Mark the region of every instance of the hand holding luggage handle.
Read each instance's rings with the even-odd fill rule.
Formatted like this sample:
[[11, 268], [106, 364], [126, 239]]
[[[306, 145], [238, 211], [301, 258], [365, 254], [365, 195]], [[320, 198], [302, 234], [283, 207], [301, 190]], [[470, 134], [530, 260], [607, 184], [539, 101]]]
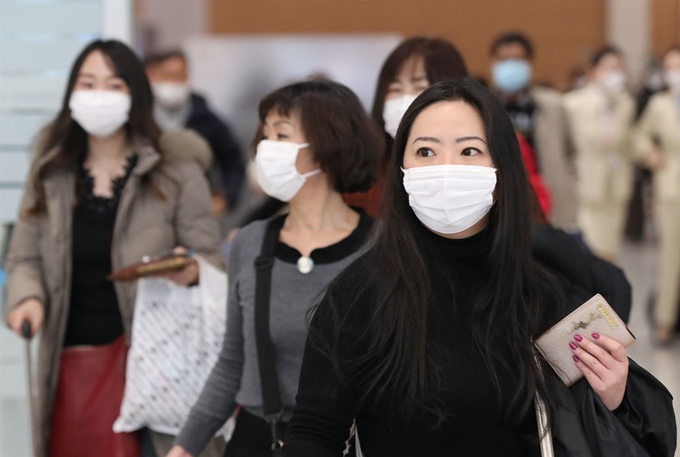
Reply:
[[29, 400], [30, 416], [31, 441], [32, 455], [35, 455], [35, 451], [33, 443], [35, 442], [35, 417], [36, 413], [35, 406], [35, 400], [33, 378], [33, 372], [31, 348], [31, 342], [33, 330], [30, 321], [26, 320], [22, 323], [21, 332], [22, 336], [25, 340], [26, 367], [28, 391]]

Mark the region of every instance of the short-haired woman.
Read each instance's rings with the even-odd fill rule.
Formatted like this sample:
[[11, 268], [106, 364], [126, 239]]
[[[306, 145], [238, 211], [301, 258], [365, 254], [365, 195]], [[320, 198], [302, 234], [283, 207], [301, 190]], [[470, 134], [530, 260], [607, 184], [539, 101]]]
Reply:
[[[258, 183], [268, 195], [289, 203], [291, 211], [286, 215], [252, 223], [241, 230], [233, 241], [230, 257], [229, 292], [226, 337], [221, 355], [197, 403], [194, 407], [169, 456], [196, 456], [235, 410], [238, 404], [242, 406], [232, 440], [228, 445], [227, 456], [272, 456], [273, 433], [282, 438], [294, 405], [307, 331], [305, 317], [315, 299], [334, 277], [360, 255], [372, 220], [363, 212], [351, 208], [343, 202], [341, 193], [366, 190], [375, 179], [383, 138], [356, 96], [344, 86], [328, 81], [309, 81], [286, 86], [268, 95], [261, 101], [259, 109], [260, 125], [255, 158]], [[282, 414], [266, 422], [259, 374], [263, 355], [256, 327], [258, 302], [257, 295], [265, 286], [270, 290], [268, 320]], [[265, 245], [273, 240], [270, 281], [261, 285], [256, 261]]]

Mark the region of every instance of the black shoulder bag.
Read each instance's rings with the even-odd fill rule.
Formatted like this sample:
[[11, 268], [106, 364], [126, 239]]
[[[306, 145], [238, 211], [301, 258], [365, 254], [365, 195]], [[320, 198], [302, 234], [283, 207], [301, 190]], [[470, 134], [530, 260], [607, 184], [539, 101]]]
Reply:
[[270, 334], [270, 315], [271, 279], [274, 260], [274, 252], [281, 226], [275, 218], [268, 224], [263, 241], [260, 255], [255, 259], [256, 279], [255, 304], [255, 332], [262, 397], [262, 402], [265, 419], [271, 428], [272, 436], [272, 452], [274, 456], [281, 455], [283, 442], [278, 425], [284, 413], [280, 393], [278, 375], [275, 364], [275, 353]]

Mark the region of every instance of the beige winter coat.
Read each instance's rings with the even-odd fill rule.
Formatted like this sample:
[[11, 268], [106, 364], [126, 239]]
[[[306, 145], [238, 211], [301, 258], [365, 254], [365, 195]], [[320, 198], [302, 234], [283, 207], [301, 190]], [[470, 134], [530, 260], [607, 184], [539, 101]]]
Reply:
[[635, 134], [635, 146], [637, 156], [642, 158], [651, 148], [656, 140], [666, 160], [666, 164], [661, 170], [654, 172], [654, 197], [660, 201], [680, 202], [680, 114], [673, 96], [670, 92], [666, 91], [654, 95], [649, 102], [638, 123]]
[[534, 141], [541, 174], [545, 183], [552, 193], [553, 206], [550, 218], [551, 223], [555, 226], [562, 229], [575, 229], [577, 209], [575, 168], [572, 155], [566, 110], [563, 104], [561, 94], [551, 89], [534, 86], [531, 90], [531, 96], [536, 104]]
[[[602, 113], [607, 99], [594, 88], [588, 87], [568, 93], [564, 98], [569, 117], [576, 153], [579, 198], [581, 202], [597, 205], [620, 204], [628, 200], [632, 191], [633, 177], [633, 163], [630, 144], [631, 128], [635, 114], [635, 103], [631, 95], [624, 93], [618, 96], [613, 102], [610, 131], [605, 133], [602, 123]], [[605, 139], [606, 133], [611, 138]]]
[[[163, 135], [160, 144], [161, 155], [151, 147], [139, 145], [134, 148], [139, 158], [123, 191], [117, 214], [112, 244], [112, 266], [114, 270], [140, 261], [143, 256], [161, 253], [180, 245], [196, 251], [216, 266], [223, 266], [217, 223], [210, 213], [210, 195], [203, 168], [210, 164], [210, 151], [207, 144], [192, 132], [178, 132]], [[70, 299], [71, 269], [71, 230], [75, 188], [75, 170], [64, 168], [47, 176], [43, 182], [47, 197], [47, 213], [36, 217], [20, 217], [14, 229], [6, 264], [8, 276], [7, 289], [7, 306], [8, 312], [28, 298], [36, 298], [44, 304], [46, 316], [40, 339], [37, 380], [39, 396], [35, 431], [37, 456], [47, 456], [52, 413], [58, 380], [60, 355], [62, 351]], [[116, 283], [115, 288], [127, 337], [130, 337], [136, 289], [136, 283]], [[27, 183], [21, 207], [23, 211], [31, 206], [34, 196], [32, 188], [36, 166], [48, 160], [59, 151], [54, 150], [36, 159]], [[149, 190], [141, 180], [146, 175], [166, 195], [164, 200]]]

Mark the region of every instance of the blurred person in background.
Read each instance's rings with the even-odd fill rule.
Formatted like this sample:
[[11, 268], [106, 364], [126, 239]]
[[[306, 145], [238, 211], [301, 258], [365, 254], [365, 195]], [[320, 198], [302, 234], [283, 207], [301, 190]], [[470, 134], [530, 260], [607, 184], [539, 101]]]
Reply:
[[[651, 192], [652, 173], [643, 164], [637, 163], [635, 167], [633, 189], [628, 211], [628, 217], [626, 225], [626, 236], [630, 241], [637, 242], [643, 241], [648, 218], [649, 196]], [[661, 60], [652, 56], [648, 61], [643, 78], [643, 86], [636, 96], [636, 111], [635, 120], [638, 120], [653, 95], [666, 89], [664, 78], [663, 64]]]
[[210, 108], [205, 98], [193, 91], [189, 84], [189, 70], [186, 56], [180, 51], [175, 50], [147, 57], [145, 63], [147, 74], [151, 82], [155, 100], [154, 111], [156, 120], [163, 131], [169, 131], [187, 128], [195, 131], [209, 143], [214, 159], [209, 178], [212, 187], [213, 211], [217, 216], [222, 215], [237, 205], [245, 178], [245, 165], [241, 151], [229, 128]]
[[384, 181], [384, 171], [390, 155], [394, 136], [402, 117], [415, 98], [432, 84], [445, 79], [457, 79], [469, 75], [461, 53], [449, 42], [440, 38], [419, 37], [407, 38], [387, 57], [380, 72], [371, 113], [374, 120], [385, 133], [386, 147], [384, 151], [380, 151], [383, 155], [383, 162], [377, 183], [366, 193], [348, 194], [343, 197], [349, 205], [361, 207], [373, 216], [377, 216], [383, 195]]
[[652, 96], [640, 118], [636, 129], [635, 148], [644, 165], [653, 172], [653, 194], [655, 213], [659, 234], [659, 265], [657, 275], [657, 294], [654, 310], [654, 322], [656, 329], [656, 341], [661, 344], [666, 344], [671, 341], [678, 316], [678, 304], [680, 293], [680, 44], [676, 44], [666, 53], [663, 60], [664, 68], [664, 79], [668, 89]]
[[578, 198], [578, 225], [588, 246], [599, 256], [613, 262], [617, 260], [623, 239], [627, 209], [633, 185], [633, 164], [630, 141], [631, 129], [635, 114], [635, 101], [626, 88], [627, 79], [624, 56], [618, 48], [606, 45], [592, 56], [587, 87], [567, 93], [563, 99], [567, 110], [576, 153]]
[[568, 81], [568, 91], [571, 91], [581, 89], [588, 84], [588, 76], [587, 71], [580, 67], [575, 67], [570, 71]]
[[[294, 406], [307, 331], [306, 315], [318, 296], [331, 280], [360, 255], [373, 221], [364, 211], [352, 209], [343, 200], [340, 193], [367, 190], [376, 179], [380, 155], [384, 148], [383, 137], [353, 92], [340, 84], [328, 81], [306, 81], [281, 88], [263, 98], [259, 107], [259, 122], [255, 159], [258, 183], [267, 194], [289, 204], [290, 210], [288, 214], [253, 223], [241, 229], [233, 240], [229, 262], [229, 289], [226, 336], [222, 352], [200, 396], [168, 457], [197, 456], [208, 441], [233, 413], [238, 404], [242, 405], [226, 457], [255, 457], [272, 456], [274, 447], [283, 437]], [[281, 402], [281, 414], [266, 414], [260, 373], [264, 364], [259, 313], [262, 305], [258, 291], [270, 290], [268, 313], [274, 371], [280, 391], [274, 395]], [[268, 283], [261, 283], [261, 252], [270, 245], [274, 255], [266, 253], [273, 265]]]
[[576, 205], [574, 167], [571, 159], [567, 117], [560, 94], [554, 90], [532, 85], [532, 64], [534, 57], [534, 46], [526, 36], [520, 33], [511, 32], [501, 35], [492, 43], [490, 51], [493, 86], [509, 114], [518, 133], [524, 137], [535, 151], [538, 164], [538, 169], [551, 193], [553, 205], [550, 220], [556, 227], [571, 231], [576, 231]]
[[[153, 118], [153, 96], [142, 63], [128, 47], [117, 41], [96, 41], [87, 46], [74, 62], [59, 115], [42, 133], [24, 192], [20, 215], [13, 232], [7, 260], [7, 322], [20, 335], [23, 322], [29, 321], [33, 335], [41, 331], [37, 380], [39, 402], [34, 432], [36, 457], [119, 456], [133, 457], [140, 454], [137, 434], [115, 434], [111, 428], [119, 412], [124, 390], [127, 347], [130, 342], [136, 283], [112, 283], [106, 278], [112, 271], [140, 261], [144, 255], [158, 255], [179, 246], [196, 251], [216, 266], [222, 265], [217, 226], [210, 213], [209, 188], [201, 170], [194, 160], [210, 154], [207, 143], [190, 131], [162, 135]], [[184, 287], [198, 282], [198, 270], [195, 265], [165, 276]]]

